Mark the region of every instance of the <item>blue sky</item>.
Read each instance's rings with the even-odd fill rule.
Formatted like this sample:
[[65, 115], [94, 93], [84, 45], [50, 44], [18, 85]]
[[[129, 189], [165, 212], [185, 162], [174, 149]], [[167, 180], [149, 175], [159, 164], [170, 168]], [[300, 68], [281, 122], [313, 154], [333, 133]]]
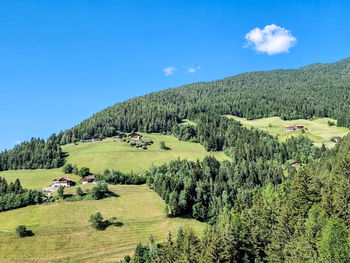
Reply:
[[38, 136], [46, 138], [51, 134], [71, 127], [106, 107], [133, 97], [164, 89], [198, 81], [213, 80], [249, 71], [285, 68], [294, 68], [317, 62], [333, 62], [350, 56], [350, 1], [310, 1], [306, 0], [272, 1], [253, 0], [231, 1], [95, 1], [30, 1], [2, 0], [0, 4], [0, 124], [0, 150], [13, 147], [15, 143]]

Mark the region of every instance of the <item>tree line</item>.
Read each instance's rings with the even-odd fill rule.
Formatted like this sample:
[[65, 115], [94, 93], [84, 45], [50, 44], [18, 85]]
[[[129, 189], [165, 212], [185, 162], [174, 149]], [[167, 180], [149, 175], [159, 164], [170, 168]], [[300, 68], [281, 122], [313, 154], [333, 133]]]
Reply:
[[0, 171], [6, 170], [27, 169], [47, 169], [61, 167], [64, 163], [64, 155], [55, 135], [52, 135], [48, 140], [44, 140], [39, 138], [33, 138], [29, 141], [23, 142], [21, 144], [17, 145], [11, 150], [6, 150], [0, 153]]
[[14, 183], [8, 183], [5, 178], [0, 177], [0, 212], [18, 208], [40, 203], [43, 201], [43, 197], [41, 193], [36, 191], [25, 189], [21, 186], [19, 179], [16, 179]]

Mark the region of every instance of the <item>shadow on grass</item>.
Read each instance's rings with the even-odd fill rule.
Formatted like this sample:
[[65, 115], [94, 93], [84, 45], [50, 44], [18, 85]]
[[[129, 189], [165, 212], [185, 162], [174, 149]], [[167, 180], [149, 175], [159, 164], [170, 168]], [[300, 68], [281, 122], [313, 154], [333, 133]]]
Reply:
[[109, 218], [108, 220], [104, 220], [101, 224], [97, 230], [102, 231], [106, 230], [108, 227], [113, 226], [118, 227], [122, 227], [124, 224], [121, 222], [111, 222]]
[[96, 197], [91, 196], [91, 193], [83, 193], [82, 195], [72, 194], [65, 194], [64, 196], [64, 200], [67, 201], [72, 202], [76, 201], [89, 200], [101, 200], [110, 197], [119, 197], [121, 196], [116, 193], [111, 191], [108, 191], [104, 193], [98, 198], [94, 198]]

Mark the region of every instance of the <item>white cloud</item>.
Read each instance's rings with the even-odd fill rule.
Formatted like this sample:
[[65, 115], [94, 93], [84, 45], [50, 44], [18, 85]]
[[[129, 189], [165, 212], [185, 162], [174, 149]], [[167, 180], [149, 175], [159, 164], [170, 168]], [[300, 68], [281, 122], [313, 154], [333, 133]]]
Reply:
[[246, 34], [245, 37], [247, 41], [247, 46], [251, 46], [255, 50], [262, 53], [267, 53], [268, 55], [272, 55], [276, 54], [289, 52], [289, 49], [295, 45], [298, 40], [292, 35], [290, 31], [282, 27], [273, 24], [265, 26], [263, 29], [255, 28]]
[[194, 73], [202, 68], [199, 66], [196, 67], [189, 67], [187, 71], [189, 73]]
[[169, 66], [169, 67], [164, 68], [163, 71], [166, 77], [167, 76], [174, 74], [175, 71], [177, 71], [177, 68]]

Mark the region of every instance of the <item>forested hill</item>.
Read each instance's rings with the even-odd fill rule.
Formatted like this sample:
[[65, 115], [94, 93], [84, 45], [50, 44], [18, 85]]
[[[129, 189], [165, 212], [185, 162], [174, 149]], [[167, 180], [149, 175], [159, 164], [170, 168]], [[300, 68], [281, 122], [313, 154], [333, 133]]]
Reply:
[[331, 117], [338, 120], [338, 125], [350, 127], [350, 58], [338, 62], [327, 64], [316, 64], [293, 70], [276, 70], [265, 72], [258, 72], [246, 73], [223, 79], [210, 82], [200, 82], [149, 94], [142, 97], [137, 97], [122, 103], [117, 104], [98, 113], [71, 129], [60, 135], [61, 145], [79, 139], [90, 138], [94, 136], [112, 136], [118, 131], [126, 131], [167, 132], [171, 131], [175, 125], [185, 118], [192, 119], [196, 118], [196, 114], [202, 112], [213, 112], [217, 114], [230, 114], [251, 119], [272, 116], [279, 116], [285, 119], [291, 119], [317, 117]]
[[[226, 129], [229, 125], [234, 130], [239, 131], [233, 121], [227, 123], [219, 117], [224, 114], [230, 114], [251, 119], [272, 116], [279, 116], [284, 119], [290, 119], [318, 117], [331, 117], [338, 120], [337, 125], [350, 127], [350, 57], [337, 63], [325, 64], [315, 64], [295, 70], [280, 70], [246, 73], [223, 79], [210, 82], [201, 82], [153, 93], [117, 104], [98, 113], [74, 127], [57, 135], [53, 135], [45, 142], [38, 139], [23, 143], [10, 151], [6, 151], [0, 154], [0, 170], [17, 169], [53, 168], [61, 166], [64, 162], [60, 146], [68, 143], [91, 138], [95, 136], [106, 137], [115, 135], [119, 132], [141, 131], [146, 132], [170, 132], [184, 140], [194, 140], [200, 142], [209, 150], [227, 150], [229, 146], [225, 144]], [[196, 121], [198, 127], [185, 127], [177, 125], [185, 118]]]

